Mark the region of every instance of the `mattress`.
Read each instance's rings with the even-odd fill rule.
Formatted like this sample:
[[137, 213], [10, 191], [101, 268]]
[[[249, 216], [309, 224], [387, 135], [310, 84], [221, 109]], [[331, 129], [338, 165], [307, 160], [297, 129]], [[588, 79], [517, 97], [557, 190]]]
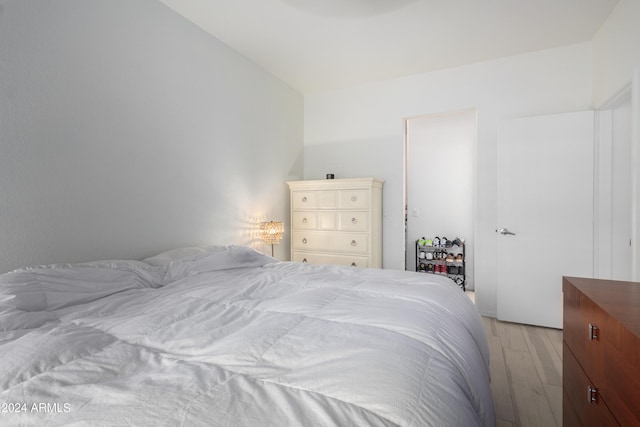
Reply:
[[78, 264], [62, 264], [21, 269], [0, 276], [0, 425], [267, 426], [491, 426], [496, 424], [489, 384], [489, 353], [482, 322], [474, 305], [451, 280], [439, 276], [409, 272], [281, 262], [242, 245], [174, 250], [143, 261], [106, 261]]

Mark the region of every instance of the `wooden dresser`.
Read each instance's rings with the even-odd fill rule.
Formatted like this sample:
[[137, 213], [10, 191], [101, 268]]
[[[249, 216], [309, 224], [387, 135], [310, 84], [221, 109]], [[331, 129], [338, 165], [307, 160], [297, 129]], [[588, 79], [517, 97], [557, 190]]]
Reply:
[[640, 283], [569, 277], [563, 277], [564, 306], [563, 355], [563, 426], [640, 426]]
[[383, 181], [373, 178], [356, 179], [313, 180], [288, 182], [291, 194], [291, 261], [306, 262], [314, 264], [334, 264], [361, 267], [382, 267], [382, 193]]

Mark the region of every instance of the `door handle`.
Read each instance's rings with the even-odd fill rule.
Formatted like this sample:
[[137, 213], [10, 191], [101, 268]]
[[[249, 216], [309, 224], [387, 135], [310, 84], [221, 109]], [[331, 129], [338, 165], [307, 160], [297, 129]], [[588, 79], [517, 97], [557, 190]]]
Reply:
[[516, 233], [514, 233], [505, 228], [501, 228], [498, 232], [503, 235], [516, 235]]

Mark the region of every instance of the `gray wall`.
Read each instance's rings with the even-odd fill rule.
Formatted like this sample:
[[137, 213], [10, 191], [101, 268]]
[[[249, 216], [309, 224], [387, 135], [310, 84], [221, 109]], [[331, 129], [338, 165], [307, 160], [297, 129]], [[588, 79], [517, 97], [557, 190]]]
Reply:
[[[288, 220], [288, 197], [285, 180], [302, 178], [303, 96], [155, 0], [0, 0], [0, 273], [23, 265], [114, 258], [140, 258], [172, 247], [197, 244], [247, 244], [266, 250], [255, 238], [259, 220]], [[288, 234], [275, 253], [282, 259], [288, 258]]]

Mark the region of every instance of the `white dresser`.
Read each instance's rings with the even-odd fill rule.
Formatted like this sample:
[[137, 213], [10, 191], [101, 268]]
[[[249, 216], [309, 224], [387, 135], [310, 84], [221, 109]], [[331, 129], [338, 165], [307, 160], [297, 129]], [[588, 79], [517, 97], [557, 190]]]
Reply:
[[305, 262], [316, 264], [329, 264], [348, 265], [358, 267], [382, 267], [382, 193], [383, 181], [373, 178], [293, 181], [288, 182], [291, 194], [291, 261]]

